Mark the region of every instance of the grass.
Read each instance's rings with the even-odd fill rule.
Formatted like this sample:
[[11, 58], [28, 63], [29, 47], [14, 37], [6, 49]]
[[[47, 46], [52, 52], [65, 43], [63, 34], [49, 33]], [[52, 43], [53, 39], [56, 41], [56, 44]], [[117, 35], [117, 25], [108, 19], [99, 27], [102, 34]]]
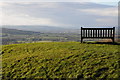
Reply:
[[101, 78], [103, 79], [112, 78], [116, 78], [116, 79], [120, 78], [120, 77], [118, 74], [119, 70], [120, 72], [119, 65], [120, 61], [119, 54], [120, 53], [118, 49], [118, 48], [120, 45], [100, 44], [91, 44], [75, 42], [42, 42], [38, 43], [32, 43], [18, 44], [6, 45], [2, 46], [2, 79], [4, 80], [16, 78], [28, 78], [32, 79], [43, 78], [80, 78], [78, 79], [84, 78], [88, 78], [92, 79], [96, 78], [97, 79]]

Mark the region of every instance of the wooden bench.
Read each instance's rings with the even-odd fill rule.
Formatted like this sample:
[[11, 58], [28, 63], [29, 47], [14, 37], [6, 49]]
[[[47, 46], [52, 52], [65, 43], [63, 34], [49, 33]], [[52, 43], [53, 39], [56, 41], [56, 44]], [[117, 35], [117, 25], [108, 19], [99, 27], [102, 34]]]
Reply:
[[104, 38], [108, 39], [112, 39], [113, 43], [114, 42], [115, 36], [115, 27], [111, 28], [82, 28], [81, 26], [81, 44], [83, 41], [83, 39], [88, 38], [97, 38], [106, 39]]

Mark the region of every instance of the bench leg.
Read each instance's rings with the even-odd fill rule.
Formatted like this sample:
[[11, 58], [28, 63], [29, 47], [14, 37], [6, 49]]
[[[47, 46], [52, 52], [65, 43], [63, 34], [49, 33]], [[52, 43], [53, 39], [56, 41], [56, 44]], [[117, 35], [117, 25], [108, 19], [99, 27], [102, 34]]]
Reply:
[[83, 42], [83, 38], [81, 38], [81, 44]]
[[112, 38], [113, 44], [115, 42], [114, 38]]

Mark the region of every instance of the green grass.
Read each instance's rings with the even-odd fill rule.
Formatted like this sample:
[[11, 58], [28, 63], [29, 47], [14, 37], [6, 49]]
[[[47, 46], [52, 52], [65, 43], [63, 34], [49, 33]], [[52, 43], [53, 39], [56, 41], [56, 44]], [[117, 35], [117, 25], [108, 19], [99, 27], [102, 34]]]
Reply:
[[75, 42], [44, 42], [40, 43], [32, 43], [20, 44], [4, 45], [2, 49], [2, 68], [3, 72], [2, 73], [2, 77], [4, 80], [8, 79], [17, 78], [94, 78], [98, 79], [101, 78], [105, 79], [110, 78], [120, 78], [118, 74], [119, 70], [120, 72], [119, 65], [120, 59], [118, 55], [120, 53], [118, 50], [119, 45], [101, 44], [91, 44]]

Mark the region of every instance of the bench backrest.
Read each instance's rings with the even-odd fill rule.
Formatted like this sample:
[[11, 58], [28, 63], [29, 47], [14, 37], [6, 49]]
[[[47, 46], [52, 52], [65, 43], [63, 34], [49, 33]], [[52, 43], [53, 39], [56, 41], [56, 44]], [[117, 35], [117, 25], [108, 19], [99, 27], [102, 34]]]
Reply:
[[111, 28], [82, 28], [81, 26], [81, 38], [114, 38], [115, 32], [115, 27]]

